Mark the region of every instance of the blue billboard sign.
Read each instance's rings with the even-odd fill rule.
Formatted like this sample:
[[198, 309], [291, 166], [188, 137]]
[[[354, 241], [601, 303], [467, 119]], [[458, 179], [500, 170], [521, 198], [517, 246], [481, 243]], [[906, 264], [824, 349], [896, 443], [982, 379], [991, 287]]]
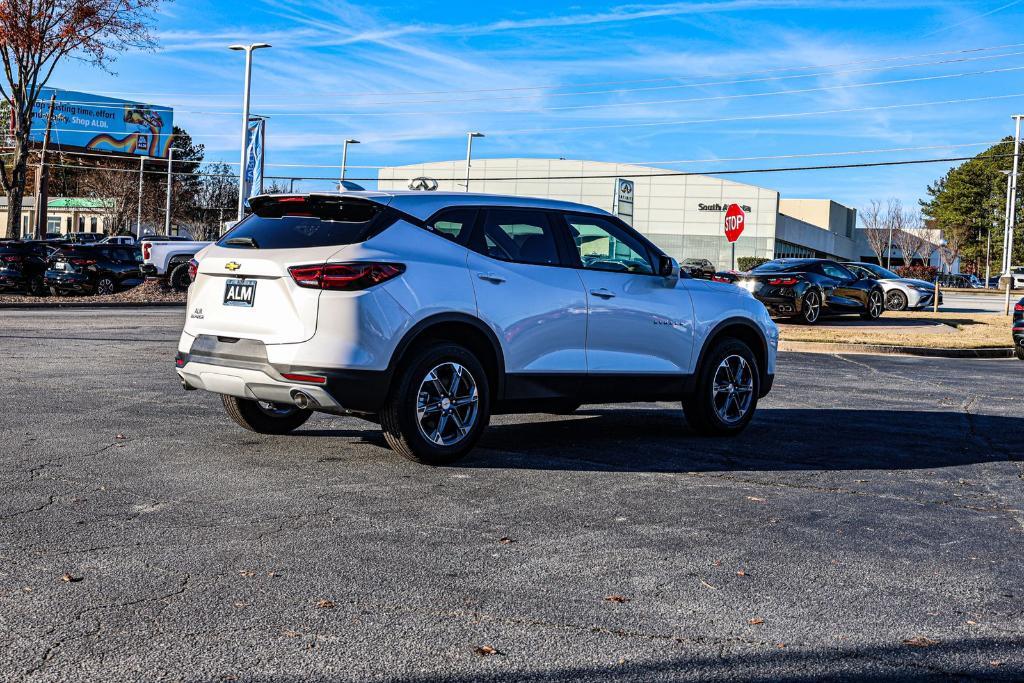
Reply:
[[93, 151], [166, 158], [172, 142], [173, 126], [173, 110], [169, 108], [62, 89], [43, 87], [33, 111], [31, 141], [41, 143], [45, 133], [51, 96], [55, 94], [54, 116], [51, 131], [51, 144], [64, 148], [77, 148]]

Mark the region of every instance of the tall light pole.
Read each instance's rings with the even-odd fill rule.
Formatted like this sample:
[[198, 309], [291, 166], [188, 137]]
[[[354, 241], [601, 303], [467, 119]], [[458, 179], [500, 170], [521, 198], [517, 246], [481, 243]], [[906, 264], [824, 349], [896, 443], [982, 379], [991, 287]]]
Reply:
[[244, 216], [244, 204], [245, 200], [244, 193], [248, 129], [249, 125], [250, 95], [252, 60], [253, 51], [264, 48], [270, 48], [271, 44], [263, 43], [254, 43], [247, 45], [231, 45], [228, 49], [245, 52], [245, 70], [243, 92], [243, 107], [241, 123], [241, 144], [239, 174], [239, 191], [237, 211], [237, 220], [241, 220]]
[[172, 169], [174, 153], [184, 151], [180, 148], [170, 147], [167, 166], [167, 186], [165, 206], [165, 235], [170, 235], [171, 213], [172, 189], [173, 180]]
[[1005, 307], [1004, 314], [1009, 315], [1010, 311], [1010, 300], [1013, 281], [1011, 270], [1013, 254], [1014, 230], [1016, 222], [1016, 206], [1020, 151], [1021, 123], [1024, 115], [1013, 115], [1015, 123], [1014, 152], [1012, 172], [1010, 182], [1011, 186], [1009, 199], [1008, 218], [1006, 229], [1007, 237], [1005, 241], [1006, 245], [1005, 274], [1007, 278], [1005, 297]]
[[465, 191], [470, 192], [470, 176], [472, 153], [473, 138], [482, 138], [486, 136], [482, 133], [478, 132], [467, 132], [467, 146], [466, 169], [466, 176]]
[[345, 140], [343, 144], [343, 150], [341, 170], [338, 188], [339, 192], [344, 191], [344, 181], [346, 176], [347, 164], [347, 156], [349, 144], [360, 144], [359, 140], [349, 138]]
[[142, 156], [140, 159], [138, 187], [138, 202], [137, 211], [136, 234], [137, 239], [141, 239], [141, 229], [143, 194], [144, 162], [150, 158], [147, 156]]

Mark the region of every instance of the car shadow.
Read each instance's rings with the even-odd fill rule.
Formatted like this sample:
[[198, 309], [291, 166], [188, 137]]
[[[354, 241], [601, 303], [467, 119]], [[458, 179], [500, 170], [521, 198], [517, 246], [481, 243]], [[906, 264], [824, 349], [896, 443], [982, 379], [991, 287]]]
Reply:
[[[474, 451], [450, 467], [595, 471], [678, 472], [840, 470], [905, 470], [939, 468], [1019, 459], [1019, 445], [1024, 439], [1024, 418], [972, 414], [960, 411], [911, 411], [868, 409], [759, 408], [749, 428], [737, 437], [703, 437], [688, 427], [680, 410], [652, 404], [644, 407], [584, 407], [569, 417], [543, 414], [496, 416]], [[362, 420], [340, 429], [310, 428], [296, 430], [294, 437], [348, 439], [383, 448], [388, 448], [378, 425]]]
[[680, 411], [656, 407], [616, 409], [584, 408], [570, 417], [501, 416], [487, 431], [475, 451], [453, 466], [565, 470], [598, 470], [678, 472], [754, 470], [892, 470], [938, 468], [1013, 459], [1024, 436], [1024, 419], [972, 414], [955, 411], [918, 411], [782, 408], [760, 408], [748, 429], [738, 437], [724, 438], [701, 437], [687, 426]]

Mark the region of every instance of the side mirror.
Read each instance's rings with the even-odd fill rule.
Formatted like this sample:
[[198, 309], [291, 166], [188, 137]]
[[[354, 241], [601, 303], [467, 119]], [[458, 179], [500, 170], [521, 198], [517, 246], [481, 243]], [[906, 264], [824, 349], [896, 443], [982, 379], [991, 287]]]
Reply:
[[681, 277], [679, 265], [675, 259], [661, 254], [658, 261], [658, 274], [667, 278], [675, 278], [677, 279]]

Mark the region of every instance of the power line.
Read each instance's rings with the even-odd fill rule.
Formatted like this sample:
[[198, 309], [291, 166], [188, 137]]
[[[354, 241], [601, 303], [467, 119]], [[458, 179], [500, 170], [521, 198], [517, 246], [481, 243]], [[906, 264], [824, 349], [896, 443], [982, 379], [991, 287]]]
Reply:
[[[954, 143], [920, 146], [832, 151], [778, 155], [706, 158], [679, 160], [657, 161], [614, 162], [624, 166], [633, 165], [647, 165], [651, 166], [681, 164], [771, 160], [876, 154], [902, 152], [994, 146], [1001, 140], [967, 143]], [[62, 151], [53, 153], [61, 156], [105, 158], [115, 159], [136, 164], [141, 157], [110, 153], [77, 151]], [[335, 164], [281, 163], [265, 162], [266, 167], [289, 168], [341, 169], [341, 165]], [[184, 159], [174, 159], [175, 165], [196, 164], [202, 165], [219, 164], [230, 166], [239, 166], [239, 161], [200, 161]], [[346, 164], [347, 169], [358, 169], [402, 168], [401, 166], [363, 165]], [[167, 159], [163, 158], [149, 157], [150, 162], [167, 164]], [[107, 167], [86, 167], [100, 171], [107, 170]], [[162, 174], [167, 171], [155, 171]]]
[[[655, 173], [631, 173], [627, 172], [607, 174], [587, 175], [509, 176], [473, 178], [479, 181], [530, 181], [553, 180], [581, 180], [627, 178], [639, 179], [673, 177], [732, 175], [831, 170], [903, 166], [940, 163], [950, 163], [975, 159], [975, 157], [952, 157], [910, 160], [896, 160], [873, 162], [790, 167], [778, 167], [693, 171], [667, 171]], [[337, 182], [337, 178], [333, 176], [272, 176], [268, 175], [264, 178], [284, 180], [288, 179]], [[167, 171], [107, 168], [102, 170], [117, 172], [154, 174], [165, 177]], [[216, 174], [200, 172], [176, 172], [172, 175], [191, 175], [209, 177], [238, 178], [238, 174]], [[63, 164], [46, 164], [53, 167], [97, 170], [95, 167]], [[380, 180], [372, 177], [353, 177], [349, 180], [368, 182]], [[1013, 158], [1013, 153], [991, 155], [987, 158]], [[436, 180], [456, 182], [465, 178], [452, 176]]]

